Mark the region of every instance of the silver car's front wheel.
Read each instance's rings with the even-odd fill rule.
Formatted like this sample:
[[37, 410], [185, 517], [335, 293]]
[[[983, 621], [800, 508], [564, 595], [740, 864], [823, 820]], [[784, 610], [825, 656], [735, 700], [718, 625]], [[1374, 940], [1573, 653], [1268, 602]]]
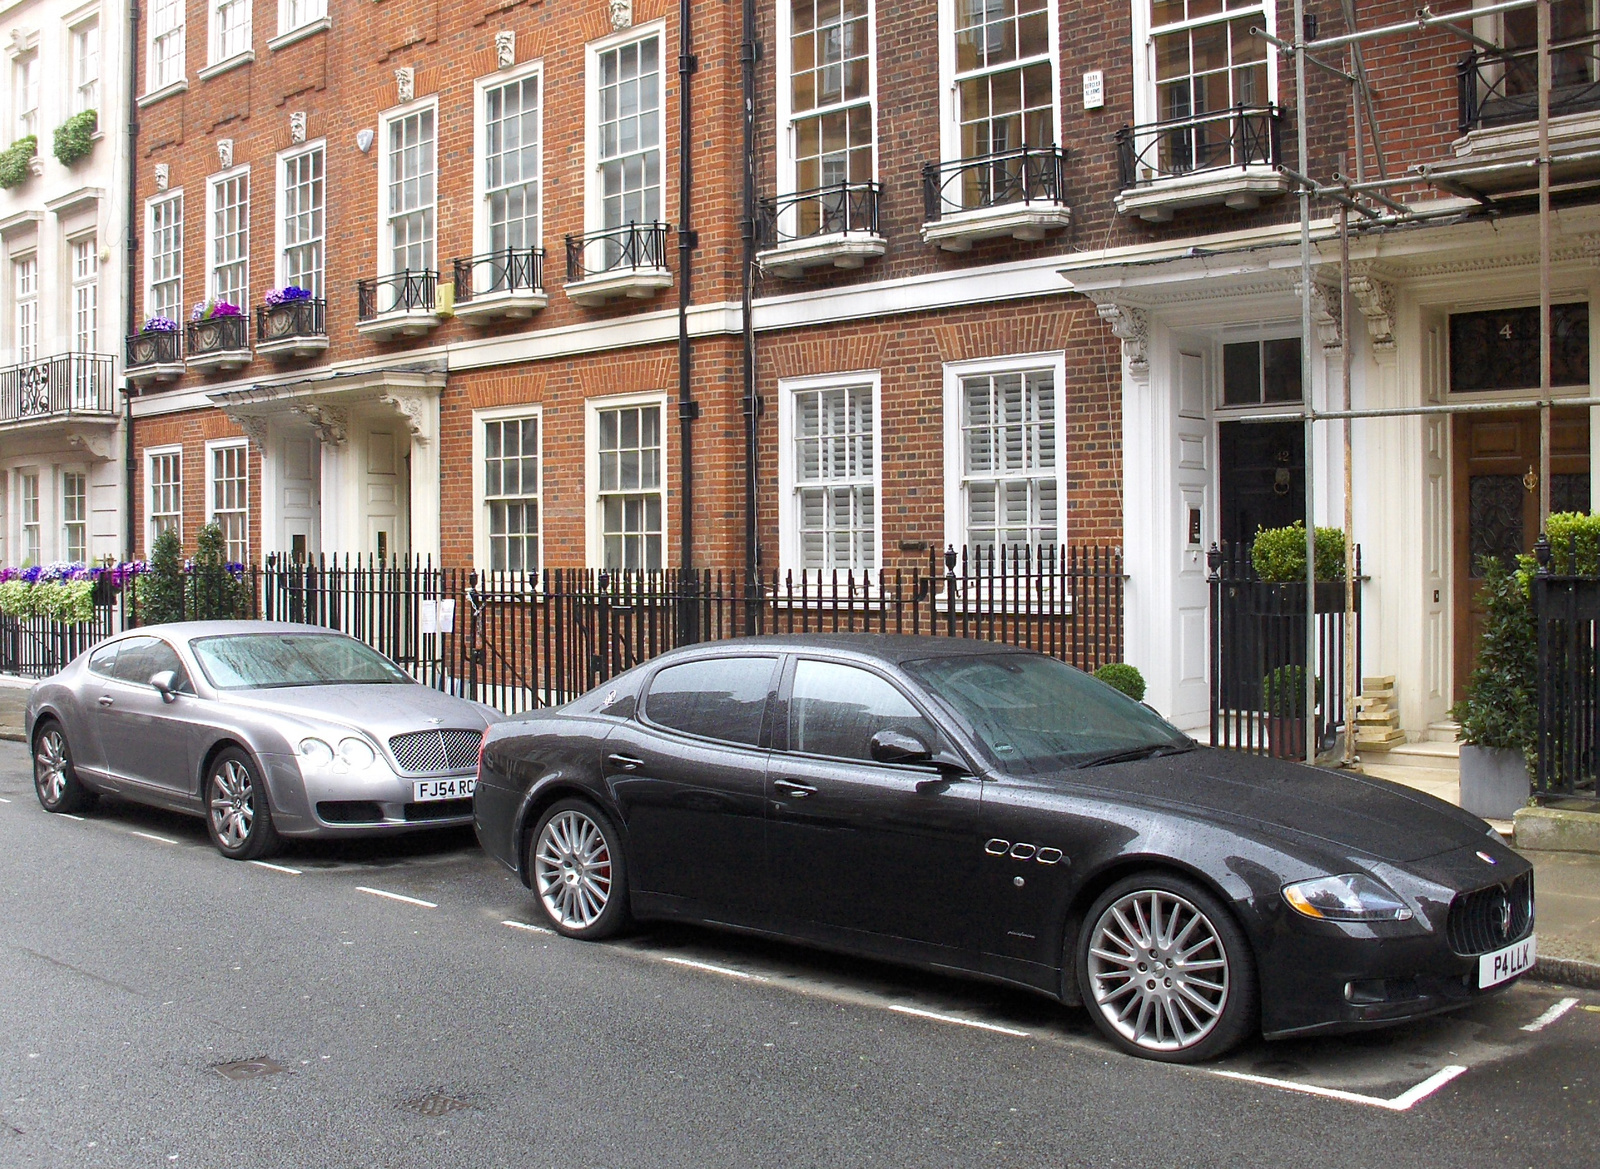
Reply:
[[551, 808], [541, 820], [530, 846], [530, 870], [532, 885], [549, 920], [560, 931], [574, 937], [598, 938], [616, 931], [625, 917], [621, 859], [614, 829], [597, 810], [579, 801], [564, 801]]
[[219, 753], [208, 768], [205, 788], [207, 807], [207, 825], [214, 844], [225, 857], [242, 860], [256, 859], [276, 849], [280, 840], [272, 823], [265, 793], [254, 763], [241, 749], [230, 747]]
[[1120, 883], [1103, 895], [1091, 912], [1081, 955], [1084, 995], [1102, 1032], [1125, 1048], [1150, 1058], [1184, 1061], [1209, 1058], [1235, 1045], [1249, 1026], [1254, 988], [1247, 943], [1227, 912], [1204, 891], [1184, 880], [1155, 875]]
[[51, 813], [75, 813], [87, 808], [94, 800], [94, 794], [86, 789], [76, 775], [66, 737], [61, 725], [52, 719], [43, 722], [35, 738], [34, 751], [34, 772], [36, 793], [42, 807]]

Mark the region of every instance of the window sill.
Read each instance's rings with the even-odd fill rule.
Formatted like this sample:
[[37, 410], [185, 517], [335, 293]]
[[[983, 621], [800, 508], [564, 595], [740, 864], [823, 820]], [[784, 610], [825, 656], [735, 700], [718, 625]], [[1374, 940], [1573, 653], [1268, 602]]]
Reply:
[[869, 260], [875, 260], [884, 254], [886, 246], [883, 238], [875, 234], [856, 232], [852, 233], [834, 233], [786, 242], [774, 248], [763, 250], [757, 257], [763, 272], [785, 279], [800, 278], [807, 269], [831, 265], [840, 269], [859, 269]]
[[293, 29], [285, 30], [267, 41], [269, 50], [276, 51], [321, 32], [331, 29], [331, 17], [325, 16], [317, 20]]
[[969, 250], [974, 242], [1007, 237], [1030, 242], [1044, 239], [1049, 231], [1066, 228], [1071, 223], [1071, 210], [1066, 204], [1047, 201], [1034, 201], [1025, 203], [1010, 203], [942, 214], [940, 218], [923, 224], [922, 235], [925, 242], [935, 244], [943, 250], [961, 252]]
[[187, 78], [180, 78], [179, 80], [157, 90], [152, 91], [141, 96], [137, 100], [137, 106], [142, 109], [150, 106], [169, 97], [185, 92], [189, 89]]
[[1291, 185], [1288, 177], [1267, 164], [1247, 167], [1228, 167], [1169, 177], [1161, 177], [1119, 192], [1115, 199], [1116, 210], [1121, 214], [1137, 216], [1149, 222], [1168, 222], [1175, 211], [1204, 206], [1224, 205], [1234, 210], [1255, 210], [1264, 199], [1285, 194]]
[[255, 53], [253, 49], [248, 49], [243, 52], [200, 69], [197, 75], [201, 81], [209, 80], [237, 68], [255, 62]]

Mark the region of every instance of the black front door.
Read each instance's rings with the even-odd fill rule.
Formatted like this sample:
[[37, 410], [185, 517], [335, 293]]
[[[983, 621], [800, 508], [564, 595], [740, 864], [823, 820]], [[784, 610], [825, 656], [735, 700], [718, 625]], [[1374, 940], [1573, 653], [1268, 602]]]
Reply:
[[1285, 527], [1304, 520], [1305, 480], [1304, 426], [1298, 421], [1279, 422], [1221, 422], [1218, 427], [1220, 538], [1225, 543], [1253, 540], [1258, 529]]

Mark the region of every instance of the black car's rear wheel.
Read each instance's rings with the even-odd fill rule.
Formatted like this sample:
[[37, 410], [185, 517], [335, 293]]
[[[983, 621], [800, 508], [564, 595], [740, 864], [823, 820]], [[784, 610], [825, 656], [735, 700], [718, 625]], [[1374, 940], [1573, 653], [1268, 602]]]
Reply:
[[543, 912], [556, 930], [571, 937], [594, 941], [615, 934], [627, 924], [628, 913], [625, 863], [616, 829], [598, 809], [584, 800], [561, 800], [547, 810], [530, 838], [527, 871]]
[[76, 774], [65, 732], [59, 723], [52, 719], [45, 721], [35, 737], [34, 754], [34, 774], [36, 793], [42, 807], [48, 812], [75, 814], [93, 805], [96, 795], [85, 786]]
[[211, 839], [223, 856], [238, 860], [259, 859], [277, 850], [281, 840], [272, 822], [266, 791], [253, 760], [242, 750], [230, 747], [220, 752], [209, 766], [205, 787], [207, 806], [206, 822]]
[[1171, 1062], [1195, 1062], [1219, 1056], [1240, 1043], [1255, 1026], [1257, 989], [1252, 954], [1247, 940], [1229, 912], [1211, 894], [1193, 882], [1165, 873], [1147, 873], [1123, 879], [1104, 891], [1087, 914], [1079, 942], [1077, 969], [1082, 997], [1100, 1031], [1122, 1049], [1147, 1058]]

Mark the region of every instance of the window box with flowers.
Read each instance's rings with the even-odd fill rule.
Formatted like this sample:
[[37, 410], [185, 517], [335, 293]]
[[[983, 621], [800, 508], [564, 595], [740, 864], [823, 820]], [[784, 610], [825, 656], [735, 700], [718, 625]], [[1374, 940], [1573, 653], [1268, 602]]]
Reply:
[[189, 369], [209, 372], [233, 370], [248, 364], [252, 358], [248, 319], [240, 308], [226, 301], [208, 300], [194, 306], [186, 331], [186, 362]]
[[310, 290], [293, 285], [267, 292], [262, 305], [256, 308], [256, 346], [259, 353], [281, 360], [304, 358], [326, 350], [328, 343], [325, 318], [326, 301], [313, 296]]
[[126, 340], [126, 370], [128, 379], [137, 386], [174, 381], [186, 370], [183, 358], [181, 330], [177, 322], [169, 318], [158, 316], [147, 319], [141, 332], [130, 335]]
[[90, 109], [74, 115], [54, 131], [53, 152], [58, 161], [65, 166], [71, 167], [90, 154], [97, 139], [97, 111]]
[[0, 154], [0, 189], [10, 190], [19, 186], [29, 178], [42, 173], [42, 165], [37, 157], [37, 136], [30, 134], [18, 139]]

